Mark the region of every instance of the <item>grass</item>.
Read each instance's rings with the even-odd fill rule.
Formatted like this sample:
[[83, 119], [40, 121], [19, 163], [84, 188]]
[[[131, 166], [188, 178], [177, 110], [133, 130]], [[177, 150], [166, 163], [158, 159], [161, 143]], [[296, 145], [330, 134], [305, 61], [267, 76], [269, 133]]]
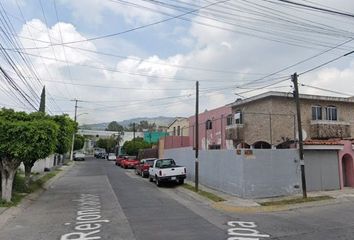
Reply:
[[274, 201], [270, 201], [258, 203], [262, 206], [278, 206], [283, 205], [296, 204], [310, 202], [328, 200], [333, 199], [333, 197], [327, 196], [316, 196], [314, 197], [309, 197], [305, 198], [299, 197], [290, 199], [286, 199]]
[[[219, 202], [224, 201], [226, 200], [212, 193], [202, 190], [198, 190], [198, 192], [197, 193], [202, 196], [207, 198], [215, 202]], [[195, 187], [192, 186], [188, 184], [183, 184], [185, 185], [181, 185], [185, 188], [191, 191], [196, 192]]]
[[13, 193], [12, 197], [11, 202], [7, 202], [0, 200], [0, 207], [10, 207], [18, 205], [24, 197], [28, 195], [30, 193], [34, 192], [43, 187], [45, 183], [56, 175], [62, 170], [58, 169], [57, 169], [53, 171], [46, 174], [40, 178], [30, 184], [29, 188], [26, 188], [25, 184], [25, 180], [24, 176], [22, 172], [19, 172], [15, 177], [13, 185]]

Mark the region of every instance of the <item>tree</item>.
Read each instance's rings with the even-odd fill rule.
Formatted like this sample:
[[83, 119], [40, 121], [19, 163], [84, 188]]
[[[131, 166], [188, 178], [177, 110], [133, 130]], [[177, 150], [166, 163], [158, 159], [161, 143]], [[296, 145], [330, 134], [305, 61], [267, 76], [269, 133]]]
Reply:
[[0, 166], [2, 189], [2, 194], [1, 198], [5, 201], [11, 201], [13, 180], [17, 169], [22, 161], [26, 164], [41, 158], [47, 157], [53, 150], [56, 142], [57, 126], [54, 122], [50, 121], [43, 113], [28, 114], [23, 112], [17, 112], [7, 109], [2, 109], [0, 112]]
[[27, 149], [22, 154], [19, 158], [22, 160], [25, 168], [25, 184], [28, 189], [30, 184], [31, 178], [31, 171], [34, 164], [37, 160], [45, 158], [55, 151], [56, 147], [58, 130], [58, 125], [54, 121], [50, 120], [35, 120], [35, 121], [27, 123], [29, 127], [26, 133], [24, 133], [31, 141], [27, 142]]
[[58, 115], [53, 117], [53, 120], [57, 123], [59, 127], [58, 134], [58, 139], [55, 152], [59, 154], [64, 154], [70, 151], [72, 141], [72, 137], [75, 132], [77, 128], [77, 124], [67, 115], [65, 114], [63, 115]]
[[74, 147], [74, 151], [77, 150], [79, 150], [83, 148], [84, 146], [85, 141], [85, 137], [81, 135], [76, 134], [78, 135], [75, 136]]
[[108, 131], [113, 131], [122, 132], [124, 129], [124, 127], [116, 122], [117, 121], [113, 121], [109, 123], [106, 129]]
[[100, 148], [104, 148], [106, 151], [107, 152], [114, 152], [114, 149], [116, 145], [116, 139], [112, 137], [108, 138], [106, 138], [104, 139], [100, 138], [96, 143], [96, 146]]
[[152, 145], [144, 140], [143, 138], [136, 138], [135, 140], [127, 141], [123, 144], [123, 149], [128, 155], [132, 155], [137, 156], [139, 149], [144, 149], [151, 148]]
[[39, 112], [45, 113], [45, 85], [42, 90], [40, 102]]

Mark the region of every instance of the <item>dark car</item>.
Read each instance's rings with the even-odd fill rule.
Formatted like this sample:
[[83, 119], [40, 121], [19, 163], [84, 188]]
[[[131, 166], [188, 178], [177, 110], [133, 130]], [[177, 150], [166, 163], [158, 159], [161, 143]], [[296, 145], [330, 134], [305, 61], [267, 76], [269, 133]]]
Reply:
[[135, 173], [138, 175], [142, 176], [144, 178], [149, 176], [149, 169], [153, 164], [155, 159], [157, 158], [145, 158], [147, 159], [142, 159], [138, 165], [136, 165], [135, 169]]

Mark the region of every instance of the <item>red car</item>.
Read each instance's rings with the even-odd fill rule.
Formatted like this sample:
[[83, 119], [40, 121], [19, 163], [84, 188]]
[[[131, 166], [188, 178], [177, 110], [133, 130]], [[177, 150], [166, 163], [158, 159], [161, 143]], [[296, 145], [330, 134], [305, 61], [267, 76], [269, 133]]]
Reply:
[[124, 158], [125, 157], [128, 155], [118, 155], [116, 158], [116, 163], [114, 163], [118, 166], [121, 166], [121, 162]]
[[123, 168], [135, 168], [136, 165], [139, 164], [139, 160], [136, 159], [136, 156], [125, 156], [123, 160], [120, 162], [120, 166]]
[[137, 164], [135, 168], [135, 172], [137, 175], [141, 175], [144, 178], [149, 176], [149, 169], [153, 164], [156, 159], [157, 158], [145, 158], [147, 159], [142, 159], [138, 165]]

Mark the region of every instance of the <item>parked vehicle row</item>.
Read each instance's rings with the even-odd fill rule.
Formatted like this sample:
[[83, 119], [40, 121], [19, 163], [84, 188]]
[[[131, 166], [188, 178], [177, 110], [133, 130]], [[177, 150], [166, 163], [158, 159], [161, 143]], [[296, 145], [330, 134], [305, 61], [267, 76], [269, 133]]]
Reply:
[[162, 183], [169, 182], [175, 182], [179, 184], [183, 184], [186, 177], [186, 168], [182, 166], [178, 166], [173, 159], [170, 158], [164, 159], [148, 158], [138, 161], [135, 156], [120, 155], [116, 157], [116, 165], [126, 169], [129, 168], [134, 168], [136, 174], [144, 178], [149, 178], [149, 182], [154, 182], [160, 187]]

